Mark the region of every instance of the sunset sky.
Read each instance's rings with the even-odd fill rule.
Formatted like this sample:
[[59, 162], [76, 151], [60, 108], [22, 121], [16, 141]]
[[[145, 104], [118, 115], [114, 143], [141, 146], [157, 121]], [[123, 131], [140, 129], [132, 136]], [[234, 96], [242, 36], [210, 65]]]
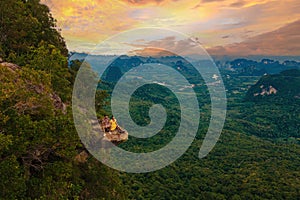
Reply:
[[298, 0], [224, 0], [108, 0], [42, 0], [42, 2], [49, 6], [55, 19], [56, 17], [58, 26], [62, 29], [62, 34], [66, 40], [69, 50], [81, 52], [91, 52], [94, 47], [100, 42], [115, 34], [135, 28], [152, 27], [157, 27], [166, 28], [178, 31], [198, 40], [208, 51], [214, 54], [230, 54], [255, 55], [259, 54], [274, 55], [300, 55], [300, 1]]

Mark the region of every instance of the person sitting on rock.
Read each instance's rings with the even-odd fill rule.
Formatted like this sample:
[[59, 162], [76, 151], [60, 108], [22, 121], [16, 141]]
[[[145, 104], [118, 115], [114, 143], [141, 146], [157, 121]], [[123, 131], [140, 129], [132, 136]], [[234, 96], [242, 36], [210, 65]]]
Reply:
[[110, 125], [111, 123], [110, 129], [111, 131], [115, 131], [118, 125], [117, 126], [117, 121], [114, 117], [113, 115], [110, 121]]
[[105, 132], [109, 132], [111, 128], [111, 124], [108, 116], [106, 115], [102, 121], [102, 127], [103, 127]]

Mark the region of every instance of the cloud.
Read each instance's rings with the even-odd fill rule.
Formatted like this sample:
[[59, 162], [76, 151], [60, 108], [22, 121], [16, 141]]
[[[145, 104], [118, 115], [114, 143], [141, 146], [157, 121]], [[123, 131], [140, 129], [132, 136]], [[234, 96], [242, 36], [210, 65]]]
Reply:
[[97, 43], [102, 41], [113, 35], [133, 28], [152, 27], [159, 27], [171, 29], [178, 31], [193, 37], [197, 37], [206, 47], [221, 46], [234, 43], [239, 43], [260, 34], [274, 30], [288, 23], [295, 19], [300, 19], [300, 1], [298, 0], [235, 0], [189, 0], [187, 1], [181, 0], [78, 0], [40, 0], [49, 6], [54, 18], [56, 18], [59, 26], [70, 50], [77, 50], [86, 49], [86, 44]]
[[226, 39], [230, 37], [229, 35], [225, 35], [227, 36], [222, 36], [223, 39]]
[[243, 42], [228, 45], [224, 46], [218, 46], [208, 49], [208, 52], [213, 55], [236, 55], [240, 56], [255, 55], [276, 55], [280, 56], [287, 55], [295, 55], [300, 56], [300, 36], [299, 32], [300, 28], [300, 20], [294, 22], [280, 28], [276, 30], [250, 38]]
[[224, 0], [203, 0], [200, 2], [204, 3], [208, 3], [215, 2], [226, 1]]
[[62, 30], [62, 34], [66, 40], [68, 48], [73, 51], [75, 50], [79, 51], [86, 50], [86, 44], [94, 43], [96, 44], [100, 41], [108, 38], [109, 36], [128, 29], [134, 28], [138, 23], [128, 15], [128, 8], [126, 5], [119, 3], [116, 4], [109, 1], [103, 0], [42, 0], [42, 2], [48, 5], [54, 18], [58, 20], [58, 25]]
[[227, 0], [202, 0], [201, 3], [197, 3], [194, 7], [191, 8], [194, 9], [201, 8], [205, 7], [205, 4], [209, 3], [222, 2]]
[[122, 1], [126, 2], [130, 4], [139, 5], [151, 4], [154, 3], [154, 4], [158, 4], [166, 0], [124, 0]]
[[171, 2], [177, 2], [181, 0], [119, 0], [121, 1], [128, 4], [128, 5], [133, 6], [141, 6], [150, 5], [161, 6], [165, 4], [167, 4]]
[[177, 55], [169, 51], [163, 50], [165, 49], [153, 48], [142, 48], [144, 49], [139, 49], [129, 52], [129, 55], [134, 55], [146, 57], [157, 57], [168, 56], [172, 56]]
[[128, 45], [136, 48], [130, 52], [131, 55], [150, 56], [168, 56], [177, 54], [182, 56], [191, 55], [201, 55], [206, 52], [198, 52], [200, 44], [197, 40], [198, 39], [177, 39], [177, 38], [173, 36], [169, 36], [164, 38], [156, 40], [148, 41], [147, 42], [143, 41], [141, 43], [137, 42], [134, 42], [130, 44], [126, 43]]
[[242, 1], [237, 1], [233, 3], [230, 4], [230, 7], [235, 7], [239, 8], [245, 6], [246, 4], [246, 2], [241, 0]]

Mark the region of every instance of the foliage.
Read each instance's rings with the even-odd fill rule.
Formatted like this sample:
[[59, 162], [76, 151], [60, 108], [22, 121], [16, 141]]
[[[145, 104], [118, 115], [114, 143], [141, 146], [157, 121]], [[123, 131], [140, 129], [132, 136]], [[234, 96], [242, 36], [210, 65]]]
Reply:
[[123, 174], [123, 182], [131, 191], [129, 199], [283, 199], [281, 198], [295, 199], [299, 194], [298, 188], [300, 183], [298, 178], [300, 174], [297, 169], [297, 165], [300, 161], [298, 156], [300, 148], [294, 145], [289, 146], [283, 145], [276, 145], [258, 138], [236, 132], [224, 130], [221, 138], [213, 151], [205, 159], [199, 159], [197, 155], [202, 140], [195, 141], [185, 155], [171, 165], [161, 170], [145, 174]]
[[[256, 87], [266, 77], [250, 76], [245, 76], [234, 71], [221, 69], [227, 90], [228, 102], [228, 115], [222, 135], [213, 151], [206, 158], [199, 160], [198, 154], [203, 138], [207, 130], [209, 118], [209, 105], [206, 100], [202, 100], [202, 120], [196, 139], [187, 152], [178, 160], [169, 166], [158, 171], [145, 174], [121, 174], [123, 182], [129, 192], [127, 199], [280, 199], [285, 198], [294, 199], [299, 196], [298, 188], [300, 184], [298, 177], [300, 177], [297, 168], [300, 162], [299, 157], [300, 147], [297, 141], [299, 137], [299, 104], [295, 102], [291, 103], [289, 99], [274, 95], [269, 96], [268, 100], [264, 99], [254, 102], [245, 99], [247, 92], [251, 86]], [[171, 141], [178, 126], [178, 118], [181, 112], [176, 112], [179, 108], [175, 97], [161, 86], [155, 85], [147, 85], [136, 90], [131, 99], [130, 106], [130, 114], [137, 124], [144, 125], [149, 124], [148, 109], [155, 103], [162, 103], [166, 109], [170, 120], [174, 119], [175, 123], [167, 123], [161, 132], [154, 136], [143, 140], [131, 137], [129, 141], [119, 146], [133, 152], [149, 152], [159, 149]], [[284, 79], [276, 81], [286, 88], [298, 89], [300, 84], [292, 84], [291, 79]], [[266, 76], [271, 77], [289, 76], [298, 74], [290, 71], [285, 71], [280, 75]], [[101, 88], [107, 88], [111, 91], [115, 83], [101, 83]], [[206, 94], [205, 88], [195, 87], [198, 94]], [[188, 77], [193, 81], [193, 73], [188, 73]], [[291, 94], [291, 90], [285, 91], [294, 97], [295, 93]]]
[[[53, 96], [58, 95], [68, 104], [71, 96], [71, 87], [74, 82], [77, 72], [82, 64], [79, 60], [71, 61], [68, 69], [66, 46], [55, 25], [55, 21], [51, 16], [48, 8], [37, 0], [0, 0], [0, 57], [7, 61], [15, 63], [21, 66], [12, 68], [0, 63], [0, 199], [7, 199], [285, 199], [295, 199], [299, 198], [300, 174], [298, 168], [300, 164], [299, 127], [299, 102], [293, 98], [299, 94], [293, 92], [299, 90], [298, 82], [294, 82], [298, 73], [290, 71], [277, 75], [264, 77], [249, 91], [248, 95], [266, 82], [286, 91], [278, 96], [271, 95], [258, 101], [244, 98], [249, 87], [261, 77], [256, 77], [265, 73], [276, 73], [285, 69], [294, 69], [299, 67], [299, 63], [292, 61], [281, 63], [269, 60], [258, 62], [252, 62], [245, 60], [238, 60], [231, 63], [230, 70], [222, 69], [223, 76], [228, 92], [228, 117], [221, 137], [213, 151], [205, 158], [200, 160], [197, 155], [208, 126], [210, 115], [207, 88], [198, 84], [194, 89], [200, 102], [202, 119], [196, 139], [187, 152], [178, 160], [171, 165], [161, 170], [145, 174], [127, 174], [117, 172], [102, 165], [88, 154], [79, 139], [75, 130], [70, 108], [67, 104], [66, 110], [57, 107]], [[180, 111], [177, 98], [168, 90], [158, 85], [148, 85], [135, 92], [130, 103], [130, 114], [137, 123], [143, 125], [149, 123], [148, 109], [155, 103], [162, 103], [166, 108], [168, 116], [166, 125], [160, 133], [151, 139], [143, 141], [131, 137], [129, 142], [122, 144], [122, 148], [138, 152], [150, 152], [162, 147], [171, 140], [179, 125]], [[201, 83], [199, 76], [186, 60], [175, 56], [160, 58], [125, 57], [114, 62], [110, 67], [119, 67], [117, 71], [106, 71], [105, 76], [114, 75], [113, 80], [107, 79], [98, 86], [111, 92], [115, 84], [108, 81], [116, 81], [124, 72], [143, 63], [157, 63], [168, 64], [177, 69], [192, 83]], [[108, 95], [101, 89], [96, 94], [96, 106], [98, 117], [110, 112], [105, 100]], [[288, 94], [290, 98], [279, 98]], [[79, 159], [82, 154], [87, 156]], [[94, 74], [89, 78], [95, 78]], [[85, 95], [83, 87], [82, 95]]]
[[[293, 70], [289, 70], [281, 72], [280, 74], [270, 75], [263, 76], [254, 86], [249, 89], [246, 95], [246, 100], [251, 101], [259, 102], [260, 101], [266, 101], [270, 100], [274, 102], [291, 103], [296, 103], [299, 99], [298, 95], [300, 95], [300, 70], [294, 69]], [[269, 90], [270, 86], [276, 89], [276, 94], [268, 94], [270, 95], [265, 94], [261, 95], [262, 90], [265, 89]]]
[[55, 46], [59, 49], [64, 56], [67, 56], [68, 52], [66, 46], [62, 37], [57, 30], [54, 19], [52, 17], [47, 6], [40, 4], [38, 0], [30, 0], [26, 1], [22, 0], [1, 0], [0, 5], [0, 47], [1, 51], [0, 57], [4, 58], [8, 61], [10, 61], [20, 65], [24, 65], [27, 63], [26, 58], [32, 48], [37, 48], [41, 42]]
[[51, 15], [48, 7], [39, 3], [39, 0], [30, 0], [26, 1], [22, 0], [2, 0], [0, 3], [0, 58], [8, 62], [12, 62], [21, 66], [25, 66], [44, 71], [51, 75], [51, 83], [54, 89], [61, 97], [65, 101], [70, 99], [70, 85], [68, 78], [70, 75], [68, 71], [67, 57], [68, 53], [64, 40], [58, 31], [54, 20]]
[[50, 77], [52, 87], [57, 93], [64, 101], [70, 100], [71, 97], [70, 82], [69, 80], [71, 75], [70, 76], [69, 70], [67, 66], [67, 58], [61, 54], [61, 51], [56, 47], [54, 45], [46, 44], [43, 41], [37, 48], [33, 48], [30, 53], [31, 53], [30, 57], [27, 62], [28, 62], [27, 66], [34, 69], [44, 71], [51, 76]]
[[[69, 105], [71, 98], [71, 88], [79, 68], [72, 66], [68, 68], [67, 56], [68, 52], [63, 39], [55, 27], [55, 21], [51, 16], [47, 7], [39, 3], [39, 0], [0, 0], [0, 57], [7, 63], [0, 63], [0, 192], [0, 199], [123, 199], [123, 188], [119, 187], [120, 181], [116, 172], [104, 166], [88, 154], [83, 158], [79, 159], [80, 154], [86, 150], [81, 143], [74, 127], [72, 115]], [[105, 97], [105, 93], [99, 93], [97, 106], [101, 111]]]
[[[300, 125], [299, 106], [300, 102], [298, 97], [300, 92], [299, 70], [289, 70], [279, 73], [281, 74], [263, 76], [257, 83], [250, 88], [245, 96], [243, 104], [239, 106], [240, 108], [239, 114], [234, 117], [238, 119], [236, 122], [243, 124], [245, 132], [262, 137], [275, 139], [278, 141], [284, 141], [297, 143], [298, 138], [300, 138]], [[260, 95], [264, 89], [266, 91], [271, 87], [276, 88], [276, 93]]]

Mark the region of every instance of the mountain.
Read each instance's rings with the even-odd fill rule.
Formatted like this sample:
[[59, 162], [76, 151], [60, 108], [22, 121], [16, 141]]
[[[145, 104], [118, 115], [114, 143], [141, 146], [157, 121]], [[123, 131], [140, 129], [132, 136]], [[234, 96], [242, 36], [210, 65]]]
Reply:
[[299, 143], [300, 139], [300, 115], [299, 117], [300, 109], [300, 70], [293, 69], [281, 72], [280, 74], [266, 75], [260, 78], [256, 84], [252, 85], [246, 93], [242, 104], [235, 102], [229, 104], [229, 121], [234, 120], [229, 124], [232, 129], [241, 129], [244, 133], [257, 136], [261, 138], [270, 140], [277, 142]]
[[[127, 72], [131, 69], [135, 67], [137, 67], [143, 64], [159, 63], [164, 65], [169, 66], [183, 74], [184, 76], [189, 77], [193, 76], [193, 77], [198, 73], [196, 69], [184, 58], [179, 56], [173, 56], [153, 57], [131, 56], [124, 55], [117, 57], [107, 68], [102, 77], [102, 80], [109, 82], [117, 82], [122, 75]], [[93, 68], [97, 68], [100, 62], [91, 62], [91, 64]], [[104, 59], [107, 57], [105, 56], [96, 56], [94, 57], [98, 60]], [[201, 61], [204, 62], [206, 61]]]
[[107, 68], [103, 75], [103, 80], [109, 82], [117, 82], [122, 76], [125, 73], [131, 69], [140, 65], [144, 63], [141, 59], [135, 56], [131, 57], [124, 55], [116, 58]]
[[[119, 186], [119, 180], [115, 172], [106, 167], [86, 153], [75, 129], [71, 110], [72, 88], [77, 71], [81, 63], [74, 63], [68, 69], [68, 52], [64, 40], [57, 29], [55, 22], [51, 15], [49, 8], [36, 0], [0, 0], [0, 7], [0, 125], [0, 199], [122, 199], [123, 188]], [[104, 98], [99, 95], [96, 99], [102, 102]]]
[[267, 101], [265, 100], [278, 101], [300, 101], [300, 70], [296, 69], [292, 69], [294, 70], [289, 70], [281, 72], [280, 74], [270, 75], [263, 76], [255, 85], [250, 88], [246, 95], [246, 99], [250, 101]]
[[277, 74], [283, 71], [291, 69], [300, 69], [300, 63], [295, 61], [285, 61], [281, 63], [279, 61], [275, 61], [270, 59], [262, 59], [260, 62], [246, 59], [237, 59], [235, 60], [230, 62], [230, 68], [235, 71], [240, 75], [249, 76], [261, 76], [267, 74]]

